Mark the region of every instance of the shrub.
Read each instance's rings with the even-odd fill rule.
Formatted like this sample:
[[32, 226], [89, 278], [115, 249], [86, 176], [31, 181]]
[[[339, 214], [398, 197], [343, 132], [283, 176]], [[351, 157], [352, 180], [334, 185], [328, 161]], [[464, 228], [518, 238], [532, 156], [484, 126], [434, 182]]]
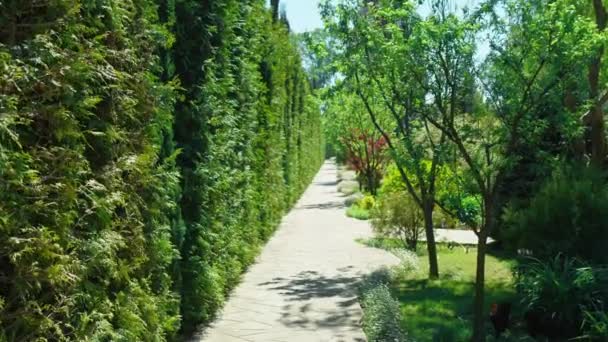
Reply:
[[359, 294], [361, 297], [366, 293], [379, 285], [385, 285], [390, 284], [392, 279], [391, 270], [386, 267], [382, 267], [365, 276], [359, 288]]
[[346, 214], [349, 217], [354, 218], [360, 220], [368, 220], [370, 217], [370, 211], [367, 210], [362, 208], [355, 204], [356, 205], [353, 205], [347, 209]]
[[447, 214], [440, 208], [436, 207], [433, 213], [433, 223], [435, 228], [457, 228], [461, 226], [461, 222], [457, 219], [452, 216]]
[[506, 229], [504, 235], [505, 240], [515, 248], [531, 250], [536, 257], [543, 258], [549, 258], [559, 253], [572, 257], [576, 257], [600, 264], [608, 264], [608, 253], [604, 250], [608, 243], [608, 190], [604, 173], [587, 167], [564, 167], [557, 171], [532, 199], [527, 207], [519, 210], [512, 206], [505, 214]]
[[361, 208], [367, 210], [371, 210], [374, 208], [375, 204], [375, 199], [374, 197], [370, 195], [366, 195], [357, 202], [357, 205]]
[[418, 255], [414, 252], [409, 250], [401, 249], [392, 249], [391, 251], [400, 261], [399, 267], [399, 271], [405, 272], [407, 273], [420, 270], [420, 268]]
[[606, 308], [606, 302], [600, 306], [598, 305], [583, 309], [583, 317], [582, 329], [584, 333], [583, 338], [587, 338], [596, 341], [601, 341], [605, 340], [608, 336], [608, 312]]
[[540, 333], [547, 334], [555, 334], [555, 337], [573, 337], [580, 333], [582, 329], [592, 335], [602, 330], [602, 316], [599, 308], [603, 308], [608, 298], [608, 269], [597, 267], [593, 268], [575, 259], [559, 255], [546, 262], [535, 259], [519, 268], [517, 272], [516, 283], [517, 288], [530, 321], [530, 316], [536, 322], [530, 325], [536, 325]]
[[423, 219], [423, 215], [419, 207], [409, 195], [403, 192], [389, 192], [380, 195], [375, 207], [371, 212], [372, 224], [375, 233], [384, 237], [397, 237], [402, 241], [405, 247], [412, 250], [416, 250], [418, 241], [423, 231], [422, 225]]
[[0, 341], [173, 341], [181, 328], [185, 332], [212, 318], [261, 245], [278, 224], [285, 210], [296, 201], [323, 162], [319, 107], [302, 66], [300, 53], [285, 24], [274, 23], [264, 1], [132, 0], [22, 0], [0, 2], [0, 19], [0, 36], [0, 262]]
[[397, 342], [406, 341], [406, 335], [402, 330], [400, 324], [400, 304], [392, 295], [388, 286], [390, 282], [390, 271], [387, 269], [382, 269], [373, 273], [365, 279], [360, 289], [360, 295], [361, 305], [363, 309], [363, 316], [362, 327], [370, 342]]

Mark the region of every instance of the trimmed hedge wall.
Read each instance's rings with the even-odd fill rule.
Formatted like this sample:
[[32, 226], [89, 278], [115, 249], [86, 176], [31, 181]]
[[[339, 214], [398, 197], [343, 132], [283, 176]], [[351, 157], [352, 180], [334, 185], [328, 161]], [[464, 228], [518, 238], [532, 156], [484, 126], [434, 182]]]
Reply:
[[0, 341], [136, 341], [174, 340], [180, 334], [210, 320], [288, 208], [301, 194], [322, 163], [319, 108], [284, 20], [275, 20], [263, 0], [95, 0], [12, 0], [0, 2]]

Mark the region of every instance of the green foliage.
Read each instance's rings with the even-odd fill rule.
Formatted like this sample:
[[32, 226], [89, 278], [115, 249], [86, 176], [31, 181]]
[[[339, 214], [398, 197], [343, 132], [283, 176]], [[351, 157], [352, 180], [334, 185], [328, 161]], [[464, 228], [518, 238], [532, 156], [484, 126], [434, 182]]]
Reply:
[[355, 204], [351, 206], [346, 210], [346, 215], [349, 217], [354, 218], [360, 220], [368, 220], [370, 217], [370, 211], [366, 209], [362, 208], [356, 204]]
[[390, 282], [390, 276], [387, 270], [381, 270], [373, 273], [365, 279], [360, 289], [360, 295], [361, 305], [363, 309], [363, 316], [362, 327], [369, 341], [374, 342], [403, 342], [408, 341], [407, 336], [402, 330], [400, 324], [400, 311], [399, 302], [394, 299], [388, 286]]
[[367, 195], [365, 196], [357, 202], [357, 205], [361, 208], [367, 210], [372, 210], [375, 206], [376, 201], [374, 197], [370, 195]]
[[596, 306], [589, 308], [583, 308], [583, 314], [584, 316], [582, 326], [582, 330], [584, 333], [583, 337], [588, 338], [595, 341], [600, 341], [608, 335], [608, 313], [605, 308], [606, 304], [605, 303], [600, 306]]
[[404, 272], [408, 273], [411, 272], [416, 272], [420, 270], [420, 265], [419, 258], [415, 251], [410, 250], [401, 248], [394, 248], [390, 249], [391, 253], [396, 256], [399, 260], [399, 264], [397, 268], [399, 272], [403, 273]]
[[404, 247], [415, 251], [417, 246], [418, 241], [423, 232], [423, 215], [421, 210], [410, 195], [404, 192], [394, 192], [392, 193], [384, 193], [378, 197], [377, 204], [372, 211], [372, 225], [376, 234], [385, 237], [398, 237], [402, 242]]
[[507, 227], [504, 236], [513, 247], [531, 250], [537, 258], [551, 258], [559, 252], [571, 257], [577, 257], [596, 263], [608, 263], [608, 257], [603, 250], [608, 243], [608, 186], [603, 172], [582, 166], [565, 166], [555, 171], [553, 175], [532, 198], [528, 205], [518, 210], [515, 206], [506, 212], [505, 219]]
[[591, 267], [575, 259], [558, 255], [546, 262], [535, 259], [519, 268], [516, 280], [517, 289], [521, 296], [521, 303], [525, 306], [526, 310], [540, 315], [545, 319], [550, 319], [560, 330], [555, 332], [561, 337], [574, 337], [579, 334], [598, 335], [605, 327], [605, 313], [603, 309], [608, 299], [608, 269], [599, 267]]
[[[383, 277], [391, 281], [387, 283], [392, 291], [393, 297], [400, 302], [402, 330], [407, 332], [412, 341], [465, 341], [470, 339], [471, 332], [472, 310], [470, 299], [474, 293], [473, 283], [475, 278], [477, 254], [473, 246], [470, 250], [462, 248], [450, 248], [446, 245], [438, 244], [438, 255], [443, 270], [439, 279], [428, 280], [428, 260], [425, 256], [426, 250], [418, 249], [419, 268], [405, 267], [397, 268], [391, 277]], [[518, 298], [513, 284], [512, 268], [517, 263], [509, 256], [501, 256], [491, 253], [486, 259], [487, 282], [486, 303], [514, 302]], [[402, 244], [396, 239], [375, 239], [364, 241], [369, 247], [381, 248], [392, 252]], [[511, 332], [514, 338], [506, 341], [532, 341], [524, 338], [525, 332], [515, 330]], [[522, 313], [518, 305], [513, 305], [513, 319], [521, 319]], [[493, 332], [488, 320], [486, 328], [488, 335]], [[499, 341], [505, 341], [504, 335]]]
[[[437, 173], [436, 187], [437, 186], [436, 198], [450, 213], [446, 213], [442, 208], [436, 206], [433, 213], [433, 217], [434, 227], [439, 228], [445, 227], [450, 228], [458, 227], [464, 223], [475, 226], [480, 220], [480, 201], [475, 197], [467, 193], [464, 189], [465, 187], [460, 179], [461, 175], [456, 175], [457, 172], [443, 165]], [[380, 189], [380, 195], [401, 192], [406, 192], [407, 188], [396, 166], [392, 163], [388, 168]], [[424, 169], [427, 170], [430, 168], [430, 163], [423, 161]], [[416, 187], [415, 178], [412, 183]], [[410, 170], [404, 170], [407, 174]]]
[[0, 241], [0, 341], [52, 340], [147, 341], [173, 340], [177, 335], [211, 319], [263, 243], [312, 178], [323, 160], [319, 104], [313, 95], [297, 48], [283, 22], [274, 22], [263, 0], [213, 2], [188, 0], [66, 0], [40, 1], [0, 1]]
[[262, 0], [211, 2], [184, 0], [175, 2], [175, 70], [185, 90], [184, 98], [176, 105], [175, 141], [182, 151], [177, 163], [183, 174], [181, 210], [187, 228], [181, 249], [181, 311], [186, 332], [194, 329], [197, 324], [211, 320], [229, 292], [238, 282], [241, 274], [253, 260], [259, 248], [275, 229], [284, 213], [299, 197], [318, 169], [323, 159], [320, 132], [319, 105], [311, 92], [298, 50], [283, 21], [273, 21], [271, 14]]
[[335, 154], [337, 161], [346, 163], [348, 167], [356, 172], [358, 182], [363, 189], [375, 195], [380, 185], [389, 158], [386, 141], [373, 125], [363, 109], [361, 101], [356, 97], [344, 92], [329, 92], [322, 95], [326, 98], [323, 115], [323, 128], [325, 139], [329, 149]]
[[[173, 291], [170, 267], [179, 254], [172, 243], [172, 219], [176, 212], [175, 194], [179, 191], [179, 177], [174, 167], [174, 156], [160, 154], [164, 133], [171, 130], [175, 83], [162, 83], [157, 77], [158, 61], [155, 51], [163, 45], [166, 32], [157, 22], [154, 2], [145, 0], [91, 2], [75, 1], [13, 1], [0, 3], [0, 13], [10, 19], [0, 21], [0, 182], [0, 296], [0, 335], [5, 341], [64, 340], [164, 341], [173, 337], [180, 327], [178, 297]], [[14, 31], [16, 16], [28, 29]]]

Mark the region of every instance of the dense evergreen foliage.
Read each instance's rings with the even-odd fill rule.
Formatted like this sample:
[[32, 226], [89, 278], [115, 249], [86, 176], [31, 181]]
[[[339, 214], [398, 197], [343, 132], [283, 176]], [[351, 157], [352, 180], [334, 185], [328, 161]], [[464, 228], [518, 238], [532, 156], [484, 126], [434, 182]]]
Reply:
[[269, 237], [285, 210], [298, 198], [322, 161], [319, 108], [284, 20], [276, 20], [263, 1], [125, 0], [83, 1], [79, 0], [27, 1], [0, 1], [0, 341], [57, 340], [167, 341], [211, 318], [263, 243]]

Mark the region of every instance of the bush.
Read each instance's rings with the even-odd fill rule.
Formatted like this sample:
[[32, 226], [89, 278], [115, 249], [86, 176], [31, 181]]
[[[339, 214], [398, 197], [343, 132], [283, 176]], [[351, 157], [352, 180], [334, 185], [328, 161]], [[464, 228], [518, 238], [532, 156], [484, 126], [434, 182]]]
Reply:
[[584, 333], [583, 338], [587, 338], [593, 341], [604, 341], [608, 336], [608, 309], [606, 306], [606, 302], [601, 306], [594, 306], [590, 308], [583, 308], [583, 317], [582, 329]]
[[575, 259], [559, 255], [547, 262], [535, 259], [519, 268], [516, 275], [516, 286], [528, 316], [533, 317], [542, 334], [555, 334], [555, 337], [570, 338], [581, 334], [596, 335], [603, 330], [602, 321], [605, 316], [602, 309], [608, 300], [608, 269], [597, 267], [593, 268]]
[[393, 298], [388, 285], [390, 281], [390, 272], [386, 269], [382, 269], [373, 273], [365, 279], [360, 291], [360, 295], [361, 305], [363, 309], [363, 316], [362, 327], [370, 342], [399, 342], [407, 340], [406, 336], [402, 330], [400, 324], [400, 304], [397, 300]]
[[416, 250], [418, 241], [423, 231], [422, 223], [423, 221], [423, 215], [419, 207], [409, 195], [403, 192], [389, 192], [380, 195], [374, 208], [371, 212], [372, 224], [375, 233], [383, 237], [395, 237], [399, 238], [407, 249]]
[[355, 204], [356, 205], [353, 205], [347, 209], [346, 214], [349, 217], [354, 218], [360, 220], [368, 220], [370, 217], [370, 211], [367, 210], [362, 208]]
[[604, 250], [608, 244], [608, 189], [604, 173], [591, 168], [581, 167], [564, 167], [557, 171], [532, 199], [527, 207], [519, 210], [512, 206], [505, 214], [506, 229], [504, 235], [505, 240], [516, 249], [530, 249], [537, 258], [549, 258], [559, 253], [601, 264], [608, 264], [608, 253]]
[[371, 210], [374, 208], [375, 204], [375, 199], [374, 197], [370, 195], [366, 195], [357, 202], [357, 205], [361, 208], [365, 210]]
[[420, 268], [418, 255], [414, 252], [409, 250], [401, 249], [392, 249], [391, 252], [401, 261], [398, 267], [399, 271], [408, 273], [418, 271]]
[[0, 341], [173, 341], [177, 335], [211, 320], [262, 244], [278, 224], [285, 211], [296, 201], [323, 162], [319, 105], [308, 82], [298, 47], [284, 23], [275, 23], [264, 1], [132, 0], [20, 0], [0, 3], [0, 118]]
[[445, 228], [447, 229], [460, 227], [462, 224], [459, 220], [445, 213], [441, 208], [435, 207], [433, 214], [433, 224], [435, 228]]

